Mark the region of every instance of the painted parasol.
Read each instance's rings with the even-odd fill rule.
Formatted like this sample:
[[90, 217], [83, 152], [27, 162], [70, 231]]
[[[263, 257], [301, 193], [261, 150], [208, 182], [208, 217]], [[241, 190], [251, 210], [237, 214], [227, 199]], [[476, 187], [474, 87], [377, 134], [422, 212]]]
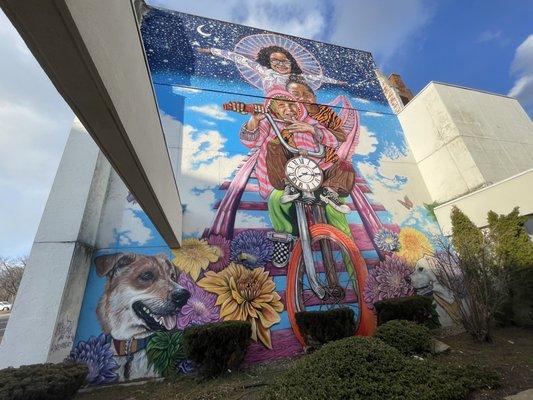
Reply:
[[[307, 49], [290, 39], [286, 37], [275, 34], [256, 34], [242, 38], [236, 45], [234, 51], [252, 60], [256, 60], [258, 54], [261, 49], [271, 46], [278, 46], [288, 51], [294, 58], [297, 62], [304, 75], [322, 76], [322, 70], [320, 65], [316, 59]], [[260, 75], [255, 70], [244, 64], [237, 64], [237, 67], [244, 79], [257, 88], [262, 89], [263, 83]], [[309, 82], [314, 91], [320, 87], [319, 81]]]

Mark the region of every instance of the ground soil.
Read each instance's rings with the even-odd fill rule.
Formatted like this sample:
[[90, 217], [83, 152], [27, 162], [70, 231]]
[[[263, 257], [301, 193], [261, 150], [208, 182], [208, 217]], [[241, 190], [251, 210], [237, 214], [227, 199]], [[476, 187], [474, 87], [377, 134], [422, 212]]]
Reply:
[[[79, 394], [75, 400], [176, 400], [180, 399], [195, 400], [258, 400], [266, 386], [278, 375], [289, 368], [294, 363], [294, 359], [286, 359], [270, 363], [249, 367], [214, 380], [200, 381], [193, 376], [182, 377], [171, 381], [155, 382], [134, 386], [116, 386], [94, 390], [93, 392]], [[477, 344], [465, 333], [438, 338], [452, 347], [448, 353], [435, 356], [435, 361], [443, 363], [476, 363], [494, 369], [502, 375], [502, 386], [496, 389], [479, 392], [473, 395], [473, 400], [495, 400], [533, 387], [533, 331], [519, 328], [495, 329], [492, 344]]]
[[486, 366], [498, 372], [502, 378], [502, 384], [500, 388], [482, 391], [474, 394], [473, 400], [491, 400], [502, 399], [508, 396], [533, 387], [533, 329], [509, 328], [495, 329], [493, 336], [493, 342], [488, 344], [474, 343], [466, 333], [440, 339], [451, 346], [452, 350], [436, 357], [437, 361], [445, 363], [464, 363], [475, 362], [481, 365]]

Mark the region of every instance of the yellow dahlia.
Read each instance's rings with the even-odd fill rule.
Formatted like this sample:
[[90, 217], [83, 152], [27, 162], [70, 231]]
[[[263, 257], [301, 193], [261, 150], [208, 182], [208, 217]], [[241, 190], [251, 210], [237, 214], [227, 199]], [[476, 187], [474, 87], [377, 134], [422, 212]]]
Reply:
[[409, 264], [414, 264], [425, 255], [429, 255], [434, 253], [434, 250], [428, 238], [421, 232], [414, 228], [406, 227], [401, 229], [399, 235], [400, 250], [397, 254], [405, 259]]
[[220, 254], [218, 247], [209, 245], [207, 241], [203, 239], [189, 238], [183, 240], [182, 245], [179, 249], [173, 251], [174, 258], [172, 262], [180, 271], [188, 273], [195, 281], [197, 280], [201, 271], [207, 269], [209, 263], [218, 261]]
[[205, 290], [219, 295], [215, 304], [220, 306], [220, 317], [225, 320], [236, 320], [247, 321], [251, 323], [253, 340], [260, 340], [268, 349], [272, 347], [269, 327], [280, 321], [280, 313], [284, 310], [279, 294], [275, 292], [275, 285], [268, 272], [261, 267], [250, 270], [239, 264], [231, 263], [227, 268], [219, 272], [208, 271], [203, 278], [197, 284]]

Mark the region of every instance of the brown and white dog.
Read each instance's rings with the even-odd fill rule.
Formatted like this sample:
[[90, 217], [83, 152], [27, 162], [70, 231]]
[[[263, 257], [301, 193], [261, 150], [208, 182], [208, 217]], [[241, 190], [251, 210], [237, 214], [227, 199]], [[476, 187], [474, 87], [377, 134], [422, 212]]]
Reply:
[[98, 257], [94, 261], [98, 275], [107, 277], [104, 293], [101, 297], [97, 309], [97, 316], [104, 333], [111, 336], [117, 361], [120, 366], [118, 372], [121, 380], [125, 380], [158, 376], [148, 364], [144, 349], [148, 337], [155, 331], [164, 331], [176, 329], [177, 315], [190, 296], [189, 292], [178, 284], [176, 270], [163, 253], [153, 256], [131, 253], [117, 253]]

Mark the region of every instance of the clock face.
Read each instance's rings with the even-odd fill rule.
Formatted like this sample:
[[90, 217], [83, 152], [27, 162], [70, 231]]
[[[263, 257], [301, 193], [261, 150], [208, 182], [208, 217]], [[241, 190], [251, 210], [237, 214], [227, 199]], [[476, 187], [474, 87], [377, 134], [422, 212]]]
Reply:
[[322, 171], [316, 162], [309, 158], [300, 156], [301, 157], [296, 157], [288, 161], [285, 169], [286, 175], [290, 182], [298, 189], [304, 191], [314, 191], [319, 188], [322, 183], [323, 177]]

